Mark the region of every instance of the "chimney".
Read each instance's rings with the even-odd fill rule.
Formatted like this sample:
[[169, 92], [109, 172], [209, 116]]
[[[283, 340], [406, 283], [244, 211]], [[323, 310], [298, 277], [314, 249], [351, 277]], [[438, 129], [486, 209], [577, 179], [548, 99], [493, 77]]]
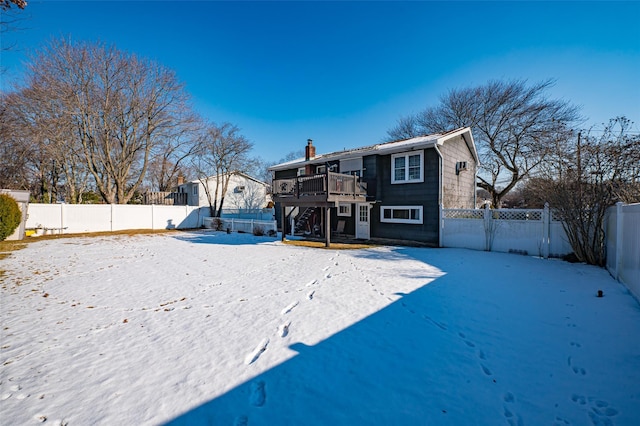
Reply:
[[305, 161], [309, 161], [309, 160], [314, 158], [316, 154], [315, 153], [315, 146], [314, 148], [312, 139], [308, 139], [307, 144], [305, 148]]
[[184, 176], [180, 175], [177, 178], [177, 185], [179, 186], [184, 184]]

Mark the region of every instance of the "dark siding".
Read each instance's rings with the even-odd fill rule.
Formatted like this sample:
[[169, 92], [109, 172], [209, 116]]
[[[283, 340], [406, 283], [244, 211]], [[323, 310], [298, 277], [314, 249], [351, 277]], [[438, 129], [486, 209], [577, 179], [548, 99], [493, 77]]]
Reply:
[[[438, 193], [439, 189], [438, 174], [439, 163], [437, 154], [434, 149], [426, 149], [424, 153], [425, 168], [424, 173], [424, 182], [408, 184], [391, 184], [391, 155], [378, 156], [376, 163], [377, 179], [378, 184], [376, 198], [377, 202], [371, 211], [371, 237], [413, 240], [438, 244]], [[381, 206], [401, 206], [403, 205], [413, 206], [418, 205], [423, 206], [423, 224], [418, 225], [412, 224], [380, 223]]]
[[294, 168], [294, 169], [275, 171], [275, 179], [284, 179], [295, 178], [297, 175], [297, 168]]
[[337, 228], [338, 220], [344, 220], [345, 222], [344, 234], [353, 235], [355, 234], [355, 220], [354, 213], [356, 208], [354, 203], [351, 206], [351, 216], [337, 216], [337, 208], [330, 208], [331, 220], [331, 228], [334, 232]]

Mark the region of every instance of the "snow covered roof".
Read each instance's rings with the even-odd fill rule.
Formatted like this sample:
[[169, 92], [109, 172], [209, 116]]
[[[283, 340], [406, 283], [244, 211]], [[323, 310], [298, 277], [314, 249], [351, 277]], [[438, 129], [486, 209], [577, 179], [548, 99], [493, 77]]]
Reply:
[[271, 171], [290, 169], [307, 164], [320, 164], [331, 161], [342, 160], [361, 157], [374, 154], [385, 155], [409, 150], [433, 147], [436, 145], [441, 145], [446, 141], [462, 134], [466, 142], [476, 161], [478, 161], [478, 156], [470, 127], [465, 127], [446, 132], [420, 136], [408, 139], [383, 143], [352, 149], [317, 155], [307, 161], [304, 157], [272, 166], [268, 169]]
[[[243, 177], [247, 179], [268, 187], [270, 185], [258, 179], [246, 174], [245, 173], [236, 171], [237, 172], [231, 172], [227, 174], [232, 175]], [[195, 179], [188, 182], [184, 182], [186, 183], [178, 186], [182, 186], [186, 184], [199, 184], [200, 180], [199, 179]], [[207, 177], [207, 180], [213, 180], [216, 178], [216, 174], [211, 176]]]

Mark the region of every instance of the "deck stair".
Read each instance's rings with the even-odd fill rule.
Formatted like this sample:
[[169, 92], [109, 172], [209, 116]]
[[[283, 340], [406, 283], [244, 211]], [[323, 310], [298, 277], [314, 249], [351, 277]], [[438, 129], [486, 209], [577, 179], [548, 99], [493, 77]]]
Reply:
[[296, 233], [304, 231], [308, 221], [314, 210], [313, 208], [309, 207], [308, 206], [296, 219], [295, 228], [294, 228]]

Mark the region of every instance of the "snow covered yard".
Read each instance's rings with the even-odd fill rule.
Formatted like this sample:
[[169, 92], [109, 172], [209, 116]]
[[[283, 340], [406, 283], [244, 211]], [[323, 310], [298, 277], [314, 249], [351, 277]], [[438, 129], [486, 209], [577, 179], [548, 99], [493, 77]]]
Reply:
[[0, 422], [7, 425], [50, 424], [216, 424], [239, 425], [334, 424], [421, 425], [425, 424], [628, 425], [640, 424], [640, 306], [624, 287], [599, 268], [515, 255], [460, 250], [387, 247], [353, 250], [326, 250], [287, 245], [273, 239], [243, 234], [193, 232], [155, 235], [78, 238], [34, 242], [0, 262], [0, 268], [7, 271], [1, 284], [2, 334], [0, 366]]

